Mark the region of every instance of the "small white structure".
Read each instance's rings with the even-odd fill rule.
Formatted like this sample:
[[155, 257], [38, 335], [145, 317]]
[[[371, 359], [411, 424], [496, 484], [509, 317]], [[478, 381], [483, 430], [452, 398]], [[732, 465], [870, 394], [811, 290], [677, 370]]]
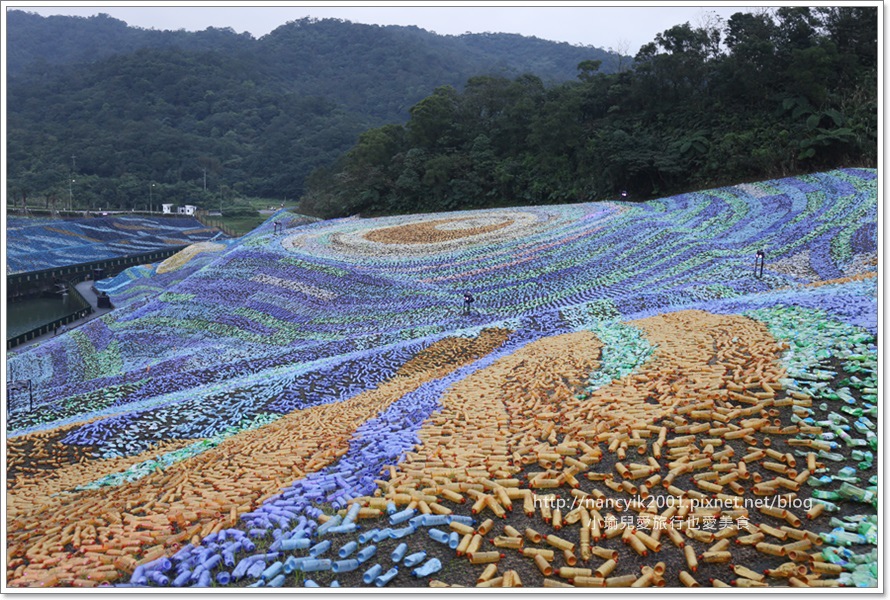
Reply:
[[174, 205], [172, 204], [162, 204], [162, 214], [172, 214], [173, 212]]
[[197, 207], [193, 205], [185, 205], [177, 209], [178, 214], [194, 215], [197, 209]]

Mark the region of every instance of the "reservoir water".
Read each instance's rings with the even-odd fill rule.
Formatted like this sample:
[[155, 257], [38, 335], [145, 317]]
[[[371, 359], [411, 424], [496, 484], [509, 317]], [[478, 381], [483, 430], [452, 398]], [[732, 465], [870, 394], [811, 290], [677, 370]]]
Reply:
[[40, 297], [12, 303], [7, 302], [7, 340], [76, 311], [81, 306], [70, 294], [63, 297]]

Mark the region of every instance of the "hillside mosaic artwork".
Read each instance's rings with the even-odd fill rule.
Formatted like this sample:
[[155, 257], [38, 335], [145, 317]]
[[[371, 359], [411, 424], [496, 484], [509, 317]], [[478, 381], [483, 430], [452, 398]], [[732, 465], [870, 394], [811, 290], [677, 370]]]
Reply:
[[[877, 569], [877, 172], [868, 168], [841, 170], [685, 194], [639, 204], [610, 202], [312, 222], [283, 210], [245, 238], [197, 245], [158, 265], [137, 267], [99, 284], [120, 308], [72, 332], [8, 355], [8, 380], [32, 380], [39, 401], [33, 411], [13, 410], [7, 421], [7, 573], [10, 586], [590, 586], [876, 586]], [[756, 251], [765, 251], [763, 277], [753, 275]], [[468, 290], [476, 299], [467, 313], [461, 297]]]
[[7, 275], [99, 261], [201, 242], [221, 235], [217, 229], [205, 226], [193, 217], [150, 217], [126, 215], [75, 219], [31, 218], [11, 217], [7, 218], [6, 241]]

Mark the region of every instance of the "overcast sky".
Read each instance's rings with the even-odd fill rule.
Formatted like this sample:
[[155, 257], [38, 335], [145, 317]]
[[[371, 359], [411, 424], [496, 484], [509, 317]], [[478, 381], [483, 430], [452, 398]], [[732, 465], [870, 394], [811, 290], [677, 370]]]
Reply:
[[630, 55], [636, 54], [640, 46], [653, 40], [656, 34], [680, 23], [698, 24], [712, 12], [725, 20], [736, 12], [752, 10], [755, 6], [734, 2], [682, 2], [673, 6], [660, 2], [653, 6], [638, 2], [572, 2], [570, 6], [555, 6], [556, 2], [497, 3], [462, 2], [463, 6], [430, 6], [420, 2], [386, 2], [387, 6], [349, 6], [350, 2], [262, 2], [263, 6], [248, 6], [243, 3], [214, 2], [202, 7], [200, 1], [138, 7], [120, 6], [122, 2], [46, 2], [4, 1], [6, 8], [24, 10], [44, 15], [68, 15], [87, 16], [106, 13], [133, 26], [163, 30], [202, 30], [208, 27], [230, 27], [239, 33], [247, 31], [258, 38], [289, 21], [309, 16], [316, 18], [337, 18], [359, 23], [387, 25], [413, 25], [441, 34], [459, 35], [465, 33], [497, 32], [514, 33], [550, 40], [621, 50]]

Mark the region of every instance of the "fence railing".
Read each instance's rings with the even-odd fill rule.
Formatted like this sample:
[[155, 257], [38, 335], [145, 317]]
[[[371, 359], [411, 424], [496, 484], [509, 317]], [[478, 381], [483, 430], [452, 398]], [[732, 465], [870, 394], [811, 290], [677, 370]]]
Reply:
[[67, 280], [82, 280], [95, 269], [102, 269], [110, 274], [119, 272], [131, 266], [165, 259], [188, 247], [184, 245], [161, 249], [144, 253], [127, 255], [91, 262], [68, 265], [35, 271], [25, 272], [7, 275], [7, 286], [11, 288], [18, 285], [28, 284], [56, 278], [63, 278]]
[[32, 329], [7, 340], [7, 350], [33, 339], [54, 331], [58, 328], [83, 318], [94, 312], [93, 308], [87, 300], [83, 297], [72, 283], [69, 282], [66, 284], [69, 296], [77, 307], [66, 315]]
[[243, 235], [230, 227], [224, 224], [222, 220], [210, 217], [201, 211], [197, 211], [193, 216], [200, 222], [207, 227], [217, 228], [227, 235], [234, 238], [239, 237]]

